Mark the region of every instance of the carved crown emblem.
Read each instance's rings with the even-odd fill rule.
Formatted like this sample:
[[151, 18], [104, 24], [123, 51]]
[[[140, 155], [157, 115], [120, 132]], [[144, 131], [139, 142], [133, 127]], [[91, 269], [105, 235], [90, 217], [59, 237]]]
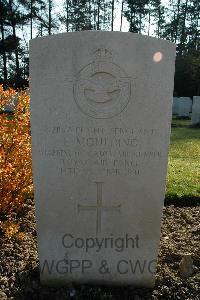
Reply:
[[107, 49], [102, 47], [103, 48], [99, 48], [94, 52], [94, 56], [96, 60], [105, 61], [111, 61], [112, 59], [112, 53], [111, 51]]

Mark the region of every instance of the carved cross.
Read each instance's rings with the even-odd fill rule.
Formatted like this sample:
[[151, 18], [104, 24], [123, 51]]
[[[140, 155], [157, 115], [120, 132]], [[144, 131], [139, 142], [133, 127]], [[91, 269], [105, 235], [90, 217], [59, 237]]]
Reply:
[[103, 205], [102, 202], [102, 198], [103, 182], [95, 182], [97, 187], [97, 201], [96, 205], [82, 205], [78, 204], [78, 213], [81, 211], [96, 211], [96, 233], [97, 235], [101, 233], [101, 226], [102, 216], [102, 212], [107, 211], [113, 211], [120, 212], [121, 204], [115, 206], [111, 206]]

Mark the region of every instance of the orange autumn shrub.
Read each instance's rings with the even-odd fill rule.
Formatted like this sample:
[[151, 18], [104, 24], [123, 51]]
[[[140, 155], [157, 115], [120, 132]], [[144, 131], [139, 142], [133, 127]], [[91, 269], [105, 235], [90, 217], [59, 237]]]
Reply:
[[[32, 174], [31, 157], [30, 124], [30, 106], [29, 108], [30, 99], [28, 93], [25, 91], [16, 92], [15, 90], [11, 89], [4, 91], [2, 85], [0, 85], [0, 213], [6, 213], [13, 210], [19, 210], [22, 202], [32, 191]], [[4, 109], [8, 104], [14, 107], [14, 111], [12, 114], [5, 113]], [[14, 102], [18, 103], [14, 106]]]

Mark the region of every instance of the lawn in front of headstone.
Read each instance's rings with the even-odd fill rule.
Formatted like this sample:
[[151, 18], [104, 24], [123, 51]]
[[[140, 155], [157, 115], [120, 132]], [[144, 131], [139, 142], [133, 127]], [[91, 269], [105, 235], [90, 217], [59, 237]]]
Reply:
[[177, 120], [177, 127], [173, 127], [171, 134], [171, 139], [168, 163], [168, 173], [167, 182], [166, 199], [168, 200], [173, 199], [174, 201], [178, 199], [184, 199], [184, 201], [190, 200], [193, 201], [199, 199], [200, 195], [200, 184], [199, 186], [200, 178], [199, 166], [200, 156], [200, 130], [197, 128], [192, 128], [188, 127], [188, 120], [181, 120], [181, 125], [179, 128], [180, 120]]
[[191, 125], [191, 119], [189, 118], [178, 118], [177, 115], [173, 115], [172, 120], [172, 127], [186, 127]]

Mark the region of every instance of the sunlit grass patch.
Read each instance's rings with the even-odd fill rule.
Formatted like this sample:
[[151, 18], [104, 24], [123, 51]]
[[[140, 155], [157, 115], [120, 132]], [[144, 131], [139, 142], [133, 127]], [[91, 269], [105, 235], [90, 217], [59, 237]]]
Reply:
[[[196, 198], [200, 197], [200, 130], [187, 127], [175, 127], [177, 128], [172, 128], [170, 150], [169, 155], [167, 185], [166, 197], [192, 197]], [[182, 120], [182, 125], [186, 124], [188, 120]]]

